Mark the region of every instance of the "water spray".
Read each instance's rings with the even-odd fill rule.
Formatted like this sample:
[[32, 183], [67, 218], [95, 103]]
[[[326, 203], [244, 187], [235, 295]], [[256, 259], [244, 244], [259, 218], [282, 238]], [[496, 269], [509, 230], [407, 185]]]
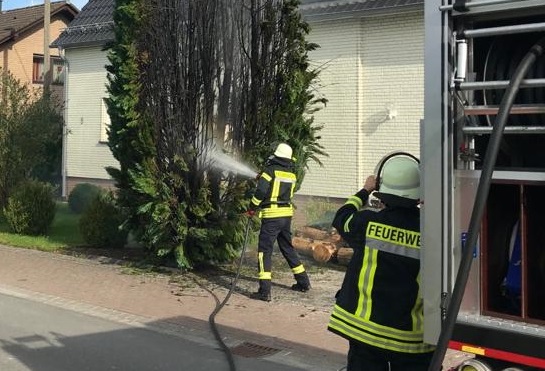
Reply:
[[240, 162], [226, 154], [216, 150], [212, 150], [208, 153], [209, 157], [210, 166], [223, 171], [229, 171], [241, 176], [249, 178], [256, 178], [258, 174], [257, 172], [247, 165], [241, 162]]

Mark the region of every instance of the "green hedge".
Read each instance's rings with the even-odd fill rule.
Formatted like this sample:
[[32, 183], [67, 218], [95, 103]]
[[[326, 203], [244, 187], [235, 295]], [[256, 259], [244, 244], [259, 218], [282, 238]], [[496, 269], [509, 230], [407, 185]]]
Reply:
[[54, 219], [56, 210], [56, 205], [54, 199], [54, 188], [49, 184], [37, 181], [25, 181], [17, 186], [8, 198], [7, 204], [4, 210], [4, 215], [9, 226], [12, 231], [19, 234], [32, 235], [42, 235], [47, 233]]
[[78, 214], [84, 212], [94, 198], [99, 194], [104, 191], [101, 187], [90, 183], [80, 183], [75, 186], [69, 195], [68, 200], [69, 209]]
[[127, 241], [128, 232], [120, 228], [125, 219], [120, 209], [117, 205], [114, 197], [111, 192], [104, 192], [97, 195], [90, 203], [80, 218], [79, 225], [81, 233], [86, 243], [94, 247], [115, 248], [120, 248], [124, 247]]

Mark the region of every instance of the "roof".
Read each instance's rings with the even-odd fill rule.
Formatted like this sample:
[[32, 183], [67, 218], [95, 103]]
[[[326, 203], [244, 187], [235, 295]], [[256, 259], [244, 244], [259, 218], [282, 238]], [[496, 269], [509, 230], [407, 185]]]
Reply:
[[110, 41], [114, 40], [114, 28], [113, 15], [115, 7], [115, 0], [90, 0], [82, 9], [81, 11], [69, 25], [53, 43], [53, 45], [65, 48], [96, 45], [103, 45]]
[[302, 15], [308, 20], [329, 20], [343, 18], [351, 18], [369, 16], [380, 14], [397, 13], [423, 9], [424, 0], [301, 0], [300, 10]]
[[[41, 5], [33, 6], [5, 11], [0, 12], [0, 44], [4, 43], [10, 40], [16, 39], [20, 35], [37, 26], [43, 27], [44, 17], [44, 4]], [[64, 14], [71, 21], [77, 13], [78, 11], [76, 7], [66, 1], [50, 3], [51, 17], [60, 14]]]

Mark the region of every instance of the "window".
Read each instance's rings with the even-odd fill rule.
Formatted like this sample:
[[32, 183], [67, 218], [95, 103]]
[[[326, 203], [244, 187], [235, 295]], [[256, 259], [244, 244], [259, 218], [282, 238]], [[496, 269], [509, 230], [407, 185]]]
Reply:
[[101, 116], [100, 120], [101, 125], [100, 142], [104, 143], [108, 142], [108, 130], [110, 126], [110, 118], [108, 114], [107, 109], [106, 99], [104, 98], [102, 99], [101, 100]]
[[[52, 75], [52, 84], [60, 85], [64, 84], [64, 63], [60, 57], [54, 56], [50, 58], [51, 71]], [[38, 84], [43, 84], [44, 80], [44, 59], [43, 55], [33, 55], [33, 83]]]

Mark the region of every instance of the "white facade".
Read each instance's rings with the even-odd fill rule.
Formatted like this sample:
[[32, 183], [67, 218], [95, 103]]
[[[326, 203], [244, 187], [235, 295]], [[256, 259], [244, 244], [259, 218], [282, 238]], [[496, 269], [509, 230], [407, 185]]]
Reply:
[[[315, 124], [324, 126], [319, 135], [329, 157], [322, 157], [323, 168], [312, 162], [298, 195], [344, 198], [360, 189], [366, 177], [374, 172], [376, 164], [386, 154], [398, 149], [419, 155], [420, 137], [420, 120], [423, 116], [424, 78], [423, 74], [424, 40], [423, 11], [394, 15], [386, 15], [311, 23], [309, 41], [318, 43], [321, 47], [309, 55], [313, 66], [322, 69], [318, 94], [328, 99], [327, 106], [315, 114]], [[106, 88], [107, 80], [105, 67], [108, 63], [106, 53], [100, 47], [68, 48], [65, 56], [68, 62], [66, 116], [68, 134], [66, 140], [66, 175], [69, 179], [110, 180], [105, 167], [118, 165], [105, 141], [105, 125], [107, 120], [103, 100], [107, 95]]]
[[354, 193], [362, 187], [366, 177], [374, 172], [376, 164], [384, 155], [394, 151], [407, 151], [418, 156], [420, 143], [420, 121], [423, 117], [424, 78], [423, 74], [424, 52], [424, 28], [423, 11], [393, 15], [387, 15], [311, 23], [311, 32], [307, 40], [319, 44], [320, 48], [310, 54], [313, 66], [321, 68], [319, 92], [329, 100], [327, 106], [315, 115], [315, 124], [325, 124], [320, 134], [322, 138], [320, 142], [330, 156], [321, 159], [324, 167], [312, 163], [298, 195], [337, 197], [344, 198]]
[[109, 96], [106, 89], [107, 81], [107, 75], [105, 67], [108, 63], [106, 52], [98, 47], [73, 48], [67, 49], [65, 57], [68, 64], [68, 71], [66, 85], [67, 100], [65, 104], [65, 117], [68, 133], [66, 137], [66, 161], [65, 166], [67, 178], [74, 178], [107, 179], [111, 179], [105, 169], [109, 166], [119, 167], [118, 162], [114, 159], [106, 141], [105, 132], [105, 127], [109, 122], [106, 112], [103, 99]]

